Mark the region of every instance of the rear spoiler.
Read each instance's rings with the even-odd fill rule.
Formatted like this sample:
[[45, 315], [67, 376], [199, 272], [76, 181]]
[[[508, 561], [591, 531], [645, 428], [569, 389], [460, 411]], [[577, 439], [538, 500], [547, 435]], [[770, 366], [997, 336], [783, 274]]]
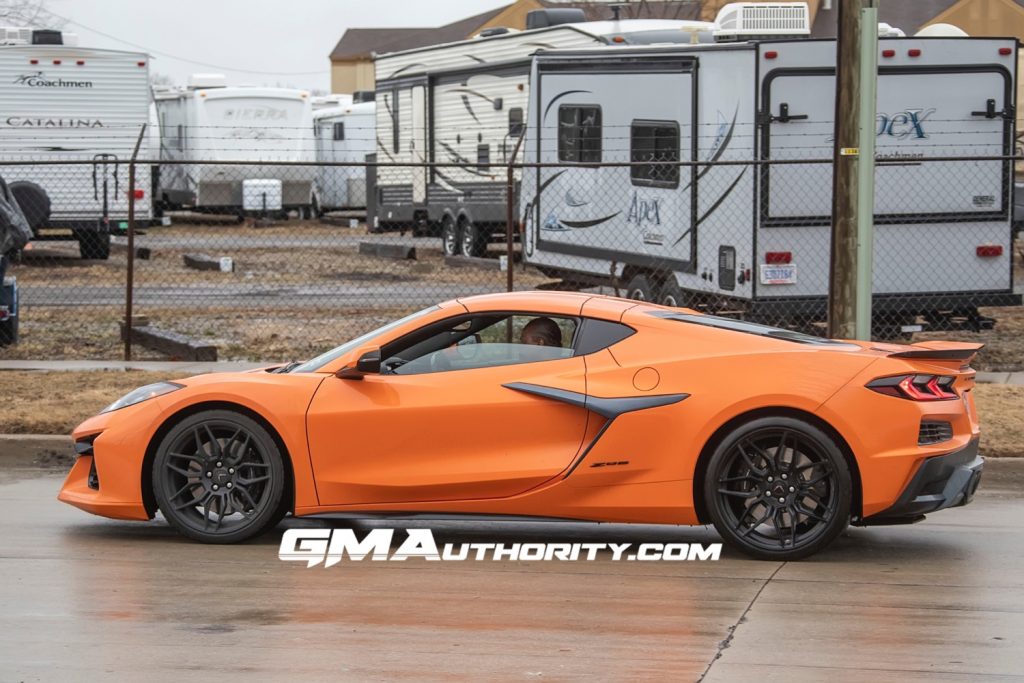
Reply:
[[955, 342], [923, 342], [909, 346], [909, 350], [892, 353], [888, 357], [911, 360], [932, 361], [962, 361], [965, 366], [983, 348], [984, 344], [961, 343]]

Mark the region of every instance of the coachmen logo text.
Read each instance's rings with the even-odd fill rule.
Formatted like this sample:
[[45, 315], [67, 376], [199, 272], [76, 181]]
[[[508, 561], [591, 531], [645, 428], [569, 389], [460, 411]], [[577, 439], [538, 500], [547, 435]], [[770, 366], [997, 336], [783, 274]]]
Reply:
[[59, 88], [93, 88], [93, 82], [85, 80], [67, 80], [59, 78], [55, 79], [51, 79], [46, 76], [42, 70], [34, 73], [20, 75], [12, 82], [16, 85], [22, 85], [30, 87]]

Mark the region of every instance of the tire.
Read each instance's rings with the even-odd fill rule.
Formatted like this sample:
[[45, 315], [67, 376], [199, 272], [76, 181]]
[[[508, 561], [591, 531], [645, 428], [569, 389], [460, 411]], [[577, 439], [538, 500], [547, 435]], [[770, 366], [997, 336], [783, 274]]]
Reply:
[[0, 322], [0, 347], [8, 346], [17, 342], [18, 332], [18, 317], [17, 316], [6, 319], [6, 321]]
[[451, 216], [446, 215], [442, 220], [441, 235], [443, 252], [445, 256], [454, 256], [459, 255], [460, 251], [461, 237], [461, 230], [457, 223], [453, 220]]
[[816, 427], [801, 420], [785, 417], [764, 417], [745, 423], [728, 434], [715, 449], [709, 461], [702, 488], [706, 508], [717, 531], [729, 545], [756, 559], [771, 560], [797, 560], [816, 553], [834, 540], [848, 526], [852, 493], [851, 477], [844, 457], [832, 438]]
[[206, 543], [236, 543], [258, 535], [275, 525], [288, 510], [285, 501], [285, 471], [282, 453], [267, 430], [249, 417], [227, 410], [210, 410], [187, 417], [174, 426], [161, 441], [153, 461], [151, 477], [154, 495], [158, 506], [170, 525], [189, 538]]
[[461, 254], [468, 257], [480, 257], [484, 255], [486, 251], [488, 239], [488, 233], [480, 229], [471, 221], [467, 219], [462, 223], [460, 246]]
[[45, 190], [36, 183], [29, 181], [17, 181], [10, 183], [9, 189], [25, 216], [27, 222], [34, 233], [49, 220], [51, 213], [51, 201]]
[[626, 285], [626, 291], [625, 298], [650, 302], [654, 301], [654, 289], [648, 277], [644, 274], [640, 273], [633, 276]]
[[85, 260], [109, 260], [111, 244], [111, 238], [109, 232], [97, 230], [85, 230], [77, 233], [81, 258]]
[[682, 307], [686, 306], [688, 300], [682, 289], [680, 288], [673, 275], [669, 274], [665, 281], [659, 289], [656, 302], [661, 305], [673, 307]]

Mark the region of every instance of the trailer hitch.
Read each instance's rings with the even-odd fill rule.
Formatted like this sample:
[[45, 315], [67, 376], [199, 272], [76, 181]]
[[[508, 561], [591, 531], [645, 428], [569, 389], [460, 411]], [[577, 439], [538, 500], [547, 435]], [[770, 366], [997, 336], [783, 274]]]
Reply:
[[971, 116], [983, 116], [987, 119], [999, 118], [1008, 119], [1013, 118], [1013, 113], [1007, 108], [1000, 111], [996, 111], [996, 103], [995, 99], [986, 99], [986, 109], [983, 111], [972, 111]]

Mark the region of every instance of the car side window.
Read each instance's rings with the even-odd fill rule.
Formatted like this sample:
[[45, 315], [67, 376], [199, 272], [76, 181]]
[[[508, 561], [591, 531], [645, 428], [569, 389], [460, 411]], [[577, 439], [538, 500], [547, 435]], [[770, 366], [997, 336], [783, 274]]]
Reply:
[[578, 325], [578, 320], [566, 317], [530, 314], [489, 313], [477, 315], [462, 316], [436, 325], [397, 341], [382, 350], [382, 374], [410, 375], [482, 368], [563, 359], [574, 355], [573, 343]]
[[613, 345], [625, 339], [635, 333], [634, 329], [621, 323], [601, 319], [585, 318], [576, 337], [575, 347], [576, 355], [584, 355], [591, 354]]

